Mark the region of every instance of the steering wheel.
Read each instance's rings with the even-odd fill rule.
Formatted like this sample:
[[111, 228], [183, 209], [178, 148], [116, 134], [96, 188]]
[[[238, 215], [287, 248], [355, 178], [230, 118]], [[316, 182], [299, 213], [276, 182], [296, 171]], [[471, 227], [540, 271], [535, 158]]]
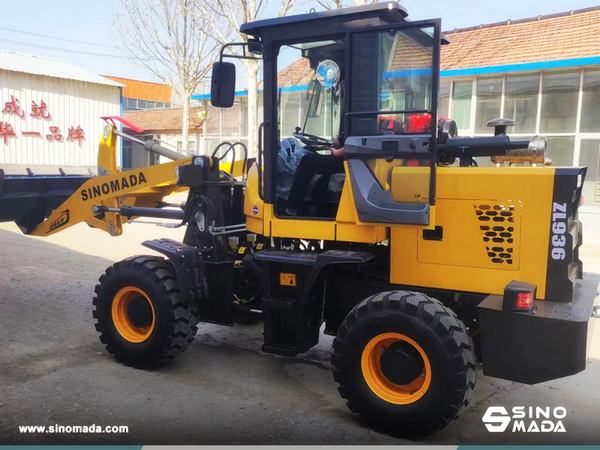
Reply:
[[314, 135], [302, 132], [300, 128], [296, 126], [296, 130], [292, 136], [299, 140], [306, 145], [309, 150], [314, 151], [324, 147], [329, 148], [333, 146], [333, 141]]

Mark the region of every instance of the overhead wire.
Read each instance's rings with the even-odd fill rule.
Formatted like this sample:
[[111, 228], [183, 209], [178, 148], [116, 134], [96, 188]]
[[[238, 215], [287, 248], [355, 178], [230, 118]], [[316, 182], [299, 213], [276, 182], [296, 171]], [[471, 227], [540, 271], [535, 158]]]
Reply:
[[63, 38], [34, 33], [25, 31], [12, 29], [8, 28], [0, 27], [0, 30], [8, 31], [18, 33], [30, 35], [40, 37], [51, 39], [80, 44], [109, 48], [114, 48], [113, 46], [88, 42], [81, 41]]
[[148, 61], [150, 60], [148, 59], [131, 57], [112, 54], [108, 54], [81, 50], [69, 49], [58, 47], [50, 46], [39, 44], [29, 43], [7, 39], [0, 39], [0, 42], [16, 45], [26, 46], [36, 48], [58, 51], [95, 56], [116, 58], [125, 59], [136, 59]]
[[[135, 58], [126, 56], [102, 53], [90, 51], [70, 49], [62, 47], [58, 47], [7, 39], [0, 39], [0, 42], [29, 47], [64, 52], [88, 55], [92, 56], [107, 57], [125, 59], [137, 59], [147, 61], [151, 59]], [[46, 35], [2, 27], [0, 27], [1, 30], [50, 39], [74, 43], [82, 45], [87, 45], [113, 49], [118, 49], [120, 48], [108, 45], [82, 41]]]

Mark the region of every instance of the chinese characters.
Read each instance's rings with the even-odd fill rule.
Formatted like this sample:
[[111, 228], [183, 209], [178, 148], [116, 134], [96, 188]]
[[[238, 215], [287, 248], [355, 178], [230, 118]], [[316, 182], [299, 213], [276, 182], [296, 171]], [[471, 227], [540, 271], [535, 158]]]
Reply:
[[[5, 102], [2, 113], [16, 116], [22, 119], [26, 119], [25, 115], [26, 113], [22, 108], [19, 99], [12, 94], [9, 101]], [[28, 117], [52, 120], [52, 116], [46, 103], [41, 98], [39, 104], [33, 99], [31, 103], [31, 112]], [[79, 143], [80, 148], [85, 138], [85, 133], [82, 127], [79, 125], [69, 127], [66, 141]], [[4, 144], [8, 144], [10, 137], [18, 138], [13, 125], [7, 122], [0, 122], [0, 138], [3, 138]], [[49, 126], [49, 133], [44, 136], [48, 142], [56, 142], [60, 143], [65, 141], [63, 134], [58, 126]], [[21, 131], [22, 137], [35, 138], [43, 138], [42, 132], [34, 131]]]
[[32, 117], [41, 117], [45, 119], [50, 119], [51, 117], [50, 113], [48, 112], [46, 103], [42, 100], [41, 102], [41, 106], [38, 106], [35, 101], [32, 101], [32, 111], [30, 115]]
[[16, 99], [12, 94], [11, 97], [11, 101], [9, 102], [5, 102], [5, 107], [3, 111], [1, 112], [5, 112], [10, 114], [14, 114], [23, 119], [25, 114], [26, 113], [22, 110], [18, 99]]
[[60, 131], [59, 127], [51, 126], [50, 129], [51, 134], [46, 135], [46, 139], [50, 142], [54, 141], [58, 142], [62, 142], [63, 140], [63, 136]]
[[80, 148], [81, 146], [81, 141], [84, 140], [84, 130], [79, 126], [78, 125], [75, 129], [72, 125], [69, 130], [69, 134], [67, 140], [69, 140], [72, 142], [78, 141], [79, 143]]
[[4, 138], [4, 143], [7, 144], [8, 142], [8, 138], [11, 137], [16, 137], [16, 135], [14, 131], [13, 126], [6, 122], [0, 122], [0, 137]]

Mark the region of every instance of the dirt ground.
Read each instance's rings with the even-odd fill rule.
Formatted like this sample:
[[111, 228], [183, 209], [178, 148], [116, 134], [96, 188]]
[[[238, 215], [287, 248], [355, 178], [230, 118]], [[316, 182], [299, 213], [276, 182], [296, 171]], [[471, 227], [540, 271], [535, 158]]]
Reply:
[[[261, 354], [261, 325], [225, 327], [202, 324], [193, 345], [170, 366], [152, 371], [140, 371], [117, 364], [105, 351], [93, 326], [91, 298], [98, 277], [111, 263], [132, 255], [153, 253], [139, 244], [144, 240], [161, 237], [181, 239], [183, 231], [138, 224], [126, 225], [124, 237], [114, 238], [83, 225], [45, 239], [23, 236], [14, 224], [0, 224], [0, 444], [401, 444], [407, 442], [371, 430], [349, 411], [338, 394], [329, 363], [331, 338], [323, 335], [319, 345], [296, 359]], [[430, 444], [598, 444], [596, 426], [600, 421], [600, 326], [593, 336], [587, 371], [575, 376], [531, 386], [485, 377], [481, 373], [472, 403], [460, 419], [435, 436], [421, 441]], [[564, 406], [569, 414], [563, 421], [567, 433], [488, 433], [481, 420], [488, 406], [516, 406]], [[128, 425], [128, 434], [21, 434], [18, 425]], [[594, 293], [600, 271], [600, 246], [583, 246], [587, 290]]]

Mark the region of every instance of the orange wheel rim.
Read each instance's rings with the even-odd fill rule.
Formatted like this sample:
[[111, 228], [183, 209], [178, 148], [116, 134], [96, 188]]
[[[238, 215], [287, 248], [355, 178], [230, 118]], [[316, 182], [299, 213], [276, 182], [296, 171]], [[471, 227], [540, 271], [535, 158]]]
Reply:
[[[361, 363], [361, 367], [364, 379], [371, 390], [380, 398], [389, 403], [403, 405], [414, 403], [424, 396], [429, 388], [431, 381], [431, 365], [427, 356], [421, 346], [412, 339], [402, 334], [390, 332], [378, 335], [371, 339], [362, 352]], [[423, 372], [407, 385], [399, 385], [392, 382], [385, 376], [381, 368], [381, 357], [386, 348], [399, 341], [403, 341], [409, 344], [417, 350], [423, 360]]]
[[[121, 336], [128, 341], [134, 343], [140, 343], [145, 341], [153, 332], [155, 325], [155, 313], [153, 305], [149, 298], [141, 289], [131, 286], [120, 289], [113, 299], [111, 311], [112, 315], [112, 319], [116, 329]], [[151, 323], [146, 326], [137, 326], [132, 322], [129, 311], [132, 300], [142, 298], [150, 307], [152, 315]]]

